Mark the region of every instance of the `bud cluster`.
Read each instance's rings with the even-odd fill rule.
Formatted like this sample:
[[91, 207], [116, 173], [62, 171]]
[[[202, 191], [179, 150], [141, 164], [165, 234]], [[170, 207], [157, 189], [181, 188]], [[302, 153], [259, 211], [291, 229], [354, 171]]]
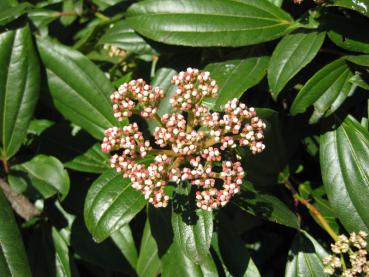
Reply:
[[[357, 233], [351, 233], [349, 238], [344, 235], [340, 235], [335, 243], [331, 245], [333, 255], [326, 256], [323, 261], [324, 265], [324, 272], [328, 274], [332, 275], [340, 273], [340, 275], [345, 277], [364, 276], [369, 276], [369, 261], [367, 261], [367, 233], [361, 231]], [[343, 266], [342, 262], [345, 262], [345, 266]]]
[[[169, 197], [166, 192], [165, 187], [171, 184], [175, 185], [181, 182], [189, 182], [196, 190], [196, 199], [198, 207], [209, 211], [227, 204], [234, 195], [239, 192], [245, 174], [240, 162], [230, 158], [231, 154], [225, 155], [237, 146], [247, 146], [253, 154], [263, 151], [265, 147], [262, 142], [265, 123], [257, 116], [254, 108], [248, 108], [236, 99], [231, 100], [225, 105], [223, 113], [211, 112], [203, 103], [204, 98], [216, 96], [218, 88], [216, 81], [211, 78], [209, 72], [201, 72], [196, 69], [189, 68], [173, 77], [172, 82], [177, 88], [175, 95], [170, 100], [175, 113], [159, 116], [157, 113], [160, 102], [164, 95], [164, 91], [159, 88], [153, 89], [141, 79], [131, 81], [122, 85], [111, 96], [114, 115], [120, 121], [137, 113], [147, 120], [156, 120], [158, 125], [153, 132], [153, 137], [145, 139], [137, 124], [133, 123], [122, 128], [114, 127], [107, 129], [101, 147], [103, 152], [112, 153], [110, 162], [112, 167], [131, 180], [133, 188], [141, 191], [146, 199], [156, 207], [164, 207], [168, 205]], [[154, 156], [153, 162], [148, 165], [143, 164], [140, 160], [148, 155]]]

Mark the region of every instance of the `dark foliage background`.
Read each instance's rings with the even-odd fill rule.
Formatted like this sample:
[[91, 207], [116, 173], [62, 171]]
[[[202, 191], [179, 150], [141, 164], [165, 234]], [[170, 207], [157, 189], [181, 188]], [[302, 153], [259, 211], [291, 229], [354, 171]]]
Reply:
[[[338, 234], [361, 230], [369, 232], [369, 216], [367, 205], [369, 198], [368, 68], [369, 64], [369, 0], [298, 1], [280, 0], [147, 0], [141, 1], [107, 0], [51, 0], [35, 1], [0, 0], [0, 132], [2, 169], [0, 175], [0, 276], [304, 276], [324, 276], [322, 261]], [[173, 89], [170, 83], [171, 77], [187, 67], [209, 70], [220, 86], [219, 98], [206, 104], [217, 112], [229, 100], [235, 97], [256, 108], [260, 117], [267, 122], [266, 151], [254, 157], [243, 149], [239, 150], [247, 176], [241, 192], [227, 207], [211, 213], [197, 210], [187, 201], [186, 192], [179, 188], [172, 206], [165, 209], [156, 209], [146, 203], [141, 194], [133, 189], [128, 181], [109, 168], [108, 157], [99, 150], [104, 128], [122, 125], [112, 115], [109, 95], [121, 84], [135, 78], [142, 78], [165, 89], [168, 95], [161, 105], [159, 113], [164, 114], [170, 107], [168, 100]]]

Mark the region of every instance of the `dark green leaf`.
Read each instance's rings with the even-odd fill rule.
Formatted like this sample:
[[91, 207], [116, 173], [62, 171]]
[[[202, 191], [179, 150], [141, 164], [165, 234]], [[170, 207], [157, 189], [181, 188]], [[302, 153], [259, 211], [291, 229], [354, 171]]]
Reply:
[[28, 26], [14, 31], [10, 31], [0, 34], [0, 124], [0, 131], [2, 147], [1, 156], [7, 158], [12, 157], [19, 149], [25, 138], [28, 126], [31, 119], [38, 99], [40, 78], [39, 65], [30, 30]]
[[[151, 83], [152, 87], [159, 87], [164, 90], [165, 94], [164, 98], [161, 101], [158, 108], [157, 115], [161, 116], [167, 113], [169, 114], [171, 113], [173, 109], [171, 104], [170, 103], [170, 98], [175, 95], [176, 87], [171, 84], [172, 77], [178, 73], [174, 70], [169, 68], [160, 68], [156, 73]], [[152, 133], [153, 133], [154, 129], [158, 126], [158, 123], [154, 120], [150, 120], [149, 123], [149, 128]]]
[[244, 55], [242, 59], [233, 59], [218, 63], [213, 63], [206, 66], [205, 70], [210, 72], [214, 80], [216, 80], [219, 87], [219, 97], [206, 100], [208, 106], [215, 110], [222, 110], [222, 107], [230, 100], [234, 98], [240, 98], [245, 91], [259, 83], [265, 76], [269, 61], [269, 57], [264, 54], [257, 53], [257, 48], [252, 48], [249, 52]]
[[191, 276], [198, 277], [209, 276], [207, 277], [219, 276], [217, 270], [216, 266], [210, 254], [209, 253], [207, 257], [201, 265], [197, 265], [190, 260], [183, 252], [177, 242], [174, 242], [163, 257], [162, 260], [162, 276], [167, 277], [176, 276]]
[[138, 255], [134, 239], [133, 240], [132, 232], [130, 227], [127, 223], [119, 230], [115, 232], [111, 235], [112, 239], [119, 248], [132, 267], [132, 268], [136, 268], [138, 257]]
[[327, 4], [329, 5], [342, 7], [356, 11], [364, 15], [369, 16], [369, 0], [332, 0], [334, 1], [329, 1]]
[[275, 100], [279, 94], [288, 82], [290, 80], [303, 68], [309, 63], [311, 62], [318, 52], [324, 41], [325, 37], [325, 32], [311, 31], [309, 32], [298, 32], [285, 36], [278, 44], [273, 53], [269, 64], [268, 73], [268, 77], [269, 87], [273, 97]]
[[29, 10], [32, 9], [33, 6], [27, 2], [13, 6], [6, 8], [8, 9], [2, 10], [0, 12], [0, 26], [2, 26], [18, 18], [24, 14]]
[[357, 17], [347, 17], [341, 16], [334, 14], [328, 14], [324, 19], [325, 25], [328, 30], [328, 36], [331, 41], [338, 46], [346, 50], [365, 53], [369, 55], [369, 39], [365, 32], [369, 28], [369, 24], [365, 18]]
[[161, 269], [161, 262], [158, 256], [158, 250], [157, 245], [154, 238], [151, 233], [149, 221], [147, 219], [145, 226], [143, 234], [141, 241], [141, 245], [136, 269], [138, 276], [144, 276], [151, 277], [156, 276], [160, 273]]
[[218, 230], [214, 234], [212, 242], [212, 246], [220, 259], [227, 276], [259, 277], [261, 276], [256, 266], [251, 258], [250, 254], [248, 250], [245, 246], [244, 241], [237, 235], [235, 231], [232, 227], [232, 223], [224, 213], [220, 213]]
[[98, 43], [101, 44], [107, 44], [116, 46], [129, 52], [140, 54], [152, 54], [156, 51], [141, 37], [130, 27], [128, 25], [125, 21], [119, 21], [113, 25], [113, 27], [108, 30], [101, 38]]
[[[287, 157], [286, 142], [281, 130], [283, 130], [284, 126], [280, 120], [278, 112], [270, 109], [257, 109], [257, 114], [266, 124], [266, 129], [264, 133], [264, 143], [267, 147], [263, 152], [256, 155], [251, 154], [244, 148], [239, 149], [243, 158], [241, 162], [246, 171], [248, 180], [249, 180], [257, 186], [271, 186], [277, 183], [278, 174], [285, 168], [287, 161]], [[268, 166], [264, 165], [268, 164]]]
[[55, 252], [55, 262], [56, 276], [61, 277], [71, 277], [72, 273], [70, 265], [71, 262], [70, 259], [68, 246], [66, 242], [59, 232], [53, 226], [52, 231], [52, 239], [54, 244]]
[[62, 163], [57, 159], [55, 157], [43, 155], [38, 155], [30, 161], [20, 164], [13, 166], [12, 169], [20, 177], [39, 191], [43, 196], [43, 197], [48, 198], [59, 192], [62, 201], [66, 197], [69, 191], [70, 183], [69, 177], [67, 172], [64, 168]]
[[0, 222], [2, 222], [2, 225], [0, 229], [0, 276], [20, 276], [25, 277], [32, 276], [26, 255], [22, 239], [16, 222], [14, 217], [13, 212], [1, 189], [0, 192]]
[[54, 123], [54, 122], [49, 120], [43, 119], [35, 119], [31, 121], [27, 131], [28, 134], [39, 136], [44, 131], [48, 128], [52, 126]]
[[[71, 238], [71, 244], [76, 254], [81, 260], [86, 261], [90, 264], [96, 265], [105, 269], [128, 273], [134, 272], [133, 268], [130, 265], [126, 258], [128, 255], [128, 249], [121, 249], [122, 241], [117, 239], [116, 243], [110, 238], [100, 243], [94, 242], [87, 229], [82, 216], [78, 215], [78, 216], [72, 227]], [[126, 257], [124, 253], [127, 253]]]
[[336, 130], [330, 131], [321, 136], [320, 149], [320, 160], [323, 180], [330, 204], [336, 213], [338, 217], [347, 230], [351, 232], [360, 230], [369, 231], [369, 216], [366, 203], [369, 196], [369, 164], [368, 160], [369, 148], [369, 135], [368, 130], [364, 128], [352, 117], [348, 116]]
[[47, 69], [48, 82], [55, 105], [65, 117], [83, 128], [97, 138], [101, 138], [105, 129], [112, 126], [118, 126], [113, 114], [109, 96], [114, 90], [114, 88], [102, 72], [90, 61], [80, 53], [67, 47], [56, 43], [48, 39], [39, 38], [37, 42], [41, 57]]
[[322, 261], [324, 257], [328, 255], [319, 243], [313, 238], [305, 232], [302, 232], [297, 234], [292, 244], [289, 254], [288, 261], [286, 267], [286, 272], [285, 277], [296, 277], [300, 276], [309, 277], [328, 276], [323, 272], [323, 265]]
[[252, 214], [256, 216], [259, 216], [270, 221], [290, 227], [298, 229], [299, 225], [298, 220], [295, 214], [280, 200], [276, 197], [270, 194], [263, 193], [255, 191], [252, 187], [250, 183], [244, 182], [241, 187], [242, 189], [240, 194], [236, 196], [235, 202], [239, 207], [247, 212]]
[[98, 243], [109, 237], [111, 234], [120, 229], [126, 224], [145, 206], [146, 202], [141, 192], [139, 192], [133, 189], [129, 180], [124, 178], [114, 170], [108, 170], [96, 180], [92, 184], [86, 197], [84, 212], [84, 216], [87, 228]]
[[297, 26], [289, 15], [281, 9], [266, 0], [243, 0], [239, 1], [227, 0], [180, 0], [176, 1], [166, 0], [153, 1], [148, 0], [135, 4], [128, 10], [127, 19], [129, 24], [139, 33], [151, 39], [169, 44], [196, 46], [232, 46], [230, 47], [250, 45], [272, 40], [282, 36]]
[[267, 0], [270, 2], [279, 7], [281, 7], [283, 3], [283, 0]]
[[95, 144], [81, 155], [78, 156], [69, 161], [64, 164], [67, 168], [70, 168], [78, 171], [92, 173], [102, 173], [109, 168], [109, 163], [108, 156], [104, 153], [101, 150], [100, 144]]
[[209, 250], [213, 231], [213, 221], [212, 212], [209, 212], [202, 209], [196, 209], [195, 203], [189, 202], [189, 198], [195, 197], [190, 195], [188, 188], [178, 187], [177, 192], [173, 201], [172, 224], [174, 235], [174, 239], [185, 254], [190, 260], [197, 264], [201, 264], [205, 262], [209, 254]]
[[314, 75], [304, 86], [300, 91], [292, 104], [290, 111], [293, 115], [305, 112], [307, 108], [313, 105], [314, 107], [314, 111], [310, 119], [310, 123], [315, 123], [323, 116], [325, 117], [330, 115], [337, 110], [347, 97], [348, 97], [355, 87], [349, 80], [353, 75], [347, 63], [344, 59], [339, 59], [325, 66]]

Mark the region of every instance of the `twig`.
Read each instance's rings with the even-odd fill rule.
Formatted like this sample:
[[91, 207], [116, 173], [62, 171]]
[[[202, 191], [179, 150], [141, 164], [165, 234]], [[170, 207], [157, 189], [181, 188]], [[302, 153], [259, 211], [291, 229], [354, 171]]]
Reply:
[[10, 203], [13, 209], [19, 216], [28, 221], [29, 220], [34, 217], [39, 216], [41, 213], [25, 196], [16, 192], [2, 179], [0, 179], [0, 187], [3, 191], [6, 197]]
[[337, 241], [338, 237], [338, 236], [330, 226], [322, 215], [315, 206], [311, 205], [307, 200], [300, 196], [291, 183], [287, 178], [285, 185], [292, 193], [294, 199], [295, 199], [305, 206], [320, 223], [324, 230], [332, 237], [334, 241]]

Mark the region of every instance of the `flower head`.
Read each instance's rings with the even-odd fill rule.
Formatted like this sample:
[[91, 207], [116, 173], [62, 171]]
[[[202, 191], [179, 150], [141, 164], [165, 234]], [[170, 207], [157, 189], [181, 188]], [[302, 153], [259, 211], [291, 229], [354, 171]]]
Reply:
[[[262, 141], [265, 124], [257, 115], [254, 108], [250, 108], [236, 99], [229, 101], [224, 108], [224, 112], [211, 112], [203, 102], [205, 98], [216, 96], [218, 91], [216, 81], [212, 79], [209, 72], [202, 72], [196, 69], [189, 68], [173, 77], [172, 82], [177, 88], [176, 93], [170, 100], [174, 110], [173, 114], [165, 114], [160, 117], [157, 113], [160, 102], [164, 95], [164, 91], [159, 88], [153, 88], [141, 79], [131, 81], [122, 85], [111, 96], [114, 115], [119, 121], [137, 114], [147, 120], [156, 120], [158, 125], [155, 129], [151, 138], [145, 138], [137, 123], [132, 123], [122, 128], [114, 127], [107, 129], [101, 147], [103, 152], [112, 153], [110, 161], [112, 167], [131, 180], [133, 188], [142, 192], [145, 198], [156, 207], [164, 207], [168, 205], [169, 198], [165, 188], [170, 184], [176, 185], [181, 182], [187, 182], [196, 188], [196, 201], [199, 208], [210, 210], [226, 205], [235, 194], [239, 192], [245, 174], [240, 162], [224, 154], [239, 146], [247, 146], [253, 154], [263, 151], [265, 147]], [[148, 166], [139, 161], [147, 155], [154, 156], [153, 160]]]

